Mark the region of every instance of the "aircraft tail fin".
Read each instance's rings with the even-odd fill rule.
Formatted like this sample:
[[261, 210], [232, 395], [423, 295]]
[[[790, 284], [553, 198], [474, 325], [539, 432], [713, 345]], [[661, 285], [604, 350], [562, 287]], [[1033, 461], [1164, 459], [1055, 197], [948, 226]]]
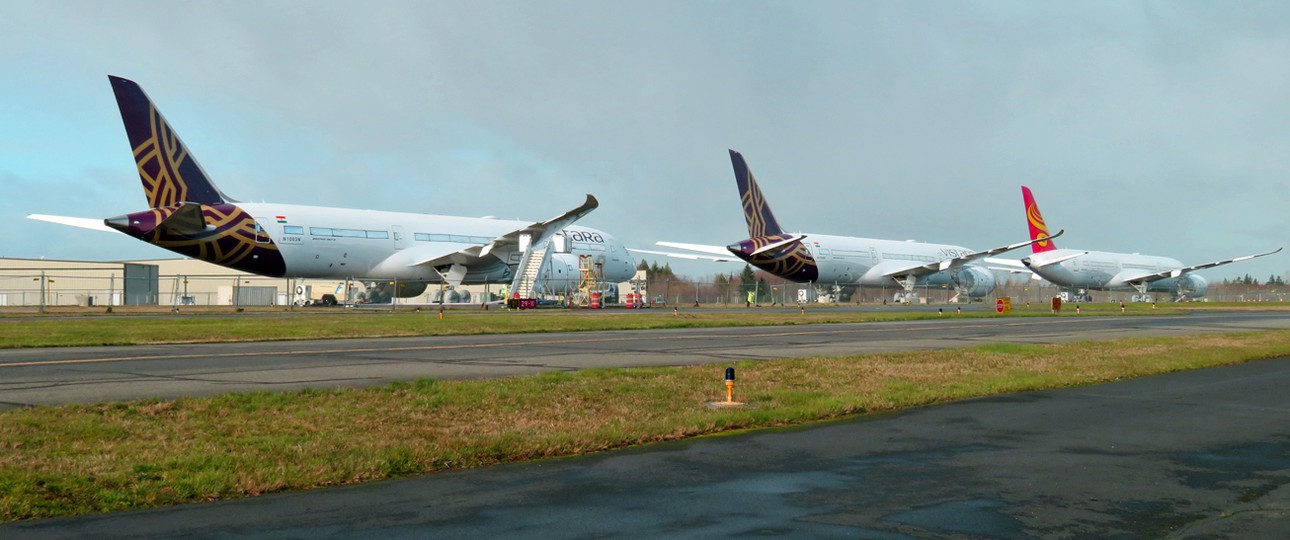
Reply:
[[779, 235], [783, 233], [744, 159], [740, 153], [734, 150], [729, 150], [748, 228], [750, 238], [756, 238]]
[[[1049, 236], [1048, 230], [1030, 189], [1026, 186], [1022, 186], [1022, 191], [1030, 237], [1032, 241]], [[1033, 253], [1040, 253], [1056, 249], [1055, 243], [1050, 239], [1046, 239], [1032, 244], [1032, 249]]]
[[218, 190], [163, 116], [139, 85], [131, 80], [108, 75], [113, 89], [133, 152], [146, 197], [151, 208], [171, 207], [184, 202], [192, 202], [211, 205], [233, 202]]

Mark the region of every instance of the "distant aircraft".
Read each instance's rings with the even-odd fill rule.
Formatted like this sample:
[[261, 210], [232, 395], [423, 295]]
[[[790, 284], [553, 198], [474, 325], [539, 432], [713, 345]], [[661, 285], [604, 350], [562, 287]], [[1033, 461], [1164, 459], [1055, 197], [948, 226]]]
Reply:
[[[1021, 260], [1021, 264], [1039, 276], [1069, 291], [1073, 300], [1091, 301], [1088, 290], [1136, 290], [1138, 300], [1151, 301], [1150, 292], [1170, 293], [1175, 300], [1198, 298], [1205, 295], [1209, 284], [1204, 278], [1189, 272], [1278, 253], [1282, 248], [1263, 253], [1191, 266], [1186, 266], [1172, 258], [1148, 255], [1065, 249], [1058, 249], [1051, 240], [1035, 241], [1032, 247], [1033, 254]], [[1047, 228], [1030, 189], [1022, 185], [1023, 202], [1031, 238], [1036, 239], [1047, 235]]]
[[463, 284], [511, 282], [513, 290], [528, 298], [535, 289], [556, 292], [579, 287], [581, 260], [598, 269], [604, 282], [618, 283], [635, 275], [635, 262], [618, 240], [604, 231], [572, 225], [599, 205], [591, 194], [582, 205], [542, 223], [426, 214], [236, 201], [220, 192], [138, 84], [124, 78], [109, 76], [140, 174], [149, 209], [103, 220], [34, 214], [28, 218], [92, 229], [120, 232], [186, 256], [260, 275], [276, 277], [368, 280], [368, 301], [387, 302], [392, 296], [417, 297], [430, 283]]
[[730, 261], [729, 254], [772, 274], [795, 282], [842, 286], [856, 285], [879, 286], [890, 284], [901, 287], [895, 300], [904, 301], [916, 298], [915, 287], [919, 285], [952, 285], [960, 297], [975, 299], [987, 296], [995, 287], [995, 279], [991, 269], [983, 264], [985, 258], [1056, 237], [1061, 234], [983, 251], [974, 251], [960, 246], [805, 233], [786, 234], [778, 223], [741, 154], [734, 150], [729, 150], [750, 238], [724, 247], [670, 242], [656, 242], [662, 246], [708, 254], [704, 256], [640, 250], [633, 251], [683, 257]]

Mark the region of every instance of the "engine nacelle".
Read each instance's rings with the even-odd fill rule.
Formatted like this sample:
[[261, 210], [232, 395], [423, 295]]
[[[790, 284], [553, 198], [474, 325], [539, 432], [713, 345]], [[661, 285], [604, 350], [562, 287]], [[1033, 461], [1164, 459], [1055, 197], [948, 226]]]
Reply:
[[1193, 274], [1188, 274], [1178, 278], [1177, 292], [1179, 296], [1184, 296], [1188, 298], [1195, 298], [1204, 296], [1207, 292], [1208, 288], [1208, 282], [1201, 276]]
[[956, 288], [959, 292], [973, 298], [980, 298], [985, 297], [991, 293], [995, 287], [995, 279], [992, 272], [984, 268], [968, 266], [961, 269], [953, 275], [953, 281]]
[[368, 284], [367, 295], [368, 302], [377, 303], [386, 303], [390, 302], [392, 292], [400, 298], [409, 298], [421, 295], [427, 289], [427, 282], [398, 282], [397, 291], [395, 290], [395, 286], [388, 281], [382, 281]]

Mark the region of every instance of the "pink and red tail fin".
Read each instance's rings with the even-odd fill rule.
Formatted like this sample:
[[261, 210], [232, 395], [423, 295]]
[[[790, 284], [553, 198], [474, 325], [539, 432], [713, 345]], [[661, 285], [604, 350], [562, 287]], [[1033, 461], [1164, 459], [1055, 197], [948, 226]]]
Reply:
[[[1025, 206], [1025, 211], [1031, 240], [1043, 237], [1049, 236], [1048, 229], [1040, 212], [1030, 189], [1026, 186], [1022, 186], [1023, 199]], [[1046, 240], [1032, 244], [1032, 249], [1034, 253], [1039, 253], [1049, 251], [1056, 249], [1055, 243], [1051, 240]]]

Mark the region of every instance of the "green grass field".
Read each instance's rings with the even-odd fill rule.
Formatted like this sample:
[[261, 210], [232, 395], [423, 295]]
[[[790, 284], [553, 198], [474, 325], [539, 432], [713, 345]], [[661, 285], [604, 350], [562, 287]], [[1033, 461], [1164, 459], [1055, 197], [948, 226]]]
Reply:
[[241, 393], [208, 398], [44, 407], [0, 412], [0, 520], [20, 520], [242, 497], [527, 460], [573, 455], [734, 430], [799, 424], [1002, 393], [1100, 383], [1130, 377], [1290, 355], [1290, 331], [1263, 332], [1043, 345], [993, 344], [972, 349], [739, 363], [736, 398], [752, 406], [738, 409], [708, 407], [724, 396], [723, 365], [670, 368], [602, 369], [487, 380], [409, 382], [380, 388]]

